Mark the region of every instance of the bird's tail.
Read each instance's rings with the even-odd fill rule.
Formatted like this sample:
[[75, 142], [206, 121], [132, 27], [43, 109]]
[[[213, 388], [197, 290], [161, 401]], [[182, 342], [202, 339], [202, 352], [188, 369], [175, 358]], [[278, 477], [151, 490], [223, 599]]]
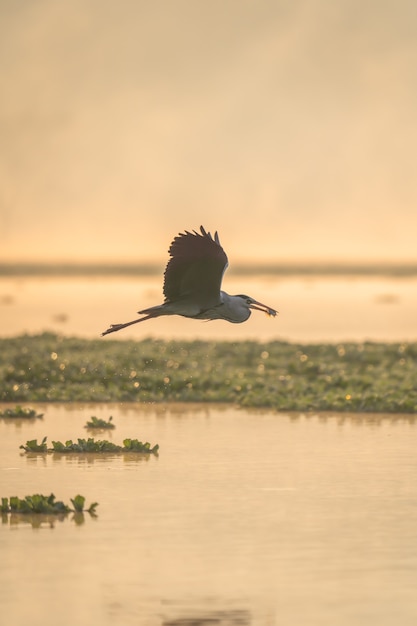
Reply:
[[105, 336], [106, 335], [120, 330], [134, 324], [145, 321], [153, 317], [152, 315], [147, 315], [147, 316], [125, 323], [117, 324], [113, 324], [101, 334], [101, 336]]
[[167, 313], [163, 312], [163, 305], [158, 305], [138, 312], [139, 315], [144, 315], [144, 317], [125, 323], [117, 324], [112, 324], [108, 329], [104, 331], [101, 335], [102, 336], [115, 332], [132, 325], [141, 322], [145, 321], [149, 319], [157, 317], [161, 315], [166, 315]]

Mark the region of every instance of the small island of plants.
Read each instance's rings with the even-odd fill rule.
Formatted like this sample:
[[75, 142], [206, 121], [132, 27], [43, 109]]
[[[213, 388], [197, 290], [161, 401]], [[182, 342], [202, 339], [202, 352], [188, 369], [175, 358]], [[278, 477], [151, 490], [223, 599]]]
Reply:
[[0, 418], [22, 418], [26, 419], [43, 418], [43, 414], [35, 412], [37, 411], [29, 408], [25, 408], [17, 404], [14, 408], [8, 408], [0, 412]]
[[3, 514], [30, 514], [61, 515], [66, 515], [70, 513], [82, 513], [86, 512], [92, 515], [96, 515], [95, 510], [98, 505], [97, 502], [92, 503], [86, 510], [85, 505], [85, 497], [81, 495], [76, 495], [71, 501], [73, 508], [61, 501], [55, 499], [55, 496], [52, 492], [48, 497], [41, 494], [28, 495], [23, 498], [13, 496], [9, 498], [5, 497], [1, 497], [0, 512]]
[[115, 426], [112, 422], [112, 416], [110, 416], [108, 420], [103, 419], [92, 416], [89, 422], [88, 420], [84, 428], [91, 429], [113, 429], [116, 427]]
[[158, 444], [153, 446], [148, 442], [143, 443], [137, 439], [127, 438], [123, 440], [123, 445], [118, 445], [106, 440], [96, 440], [93, 438], [78, 438], [76, 442], [68, 440], [64, 443], [60, 441], [52, 441], [52, 447], [48, 447], [46, 435], [40, 443], [36, 439], [27, 441], [25, 445], [19, 447], [28, 453], [122, 453], [131, 452], [157, 455], [159, 448]]

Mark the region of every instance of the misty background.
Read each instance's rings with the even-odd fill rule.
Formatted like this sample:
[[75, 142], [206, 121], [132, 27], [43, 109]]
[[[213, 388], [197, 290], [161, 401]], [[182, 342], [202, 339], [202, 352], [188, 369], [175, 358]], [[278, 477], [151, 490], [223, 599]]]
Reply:
[[101, 0], [1, 0], [0, 5], [1, 38], [0, 161], [0, 262], [43, 260], [122, 262], [166, 260], [169, 242], [177, 232], [203, 226], [217, 231], [232, 263], [276, 261], [415, 261], [417, 224], [415, 171], [417, 160], [417, 4], [413, 1], [327, 0], [172, 0], [110, 2]]

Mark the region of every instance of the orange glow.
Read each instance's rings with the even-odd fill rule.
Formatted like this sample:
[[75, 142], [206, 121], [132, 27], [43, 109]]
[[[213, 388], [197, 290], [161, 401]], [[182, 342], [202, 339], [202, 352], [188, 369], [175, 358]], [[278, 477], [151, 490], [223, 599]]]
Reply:
[[342, 0], [338, 2], [246, 3], [167, 3], [162, 14], [157, 3], [128, 3], [122, 12], [110, 3], [76, 1], [69, 3], [8, 4], [2, 11], [2, 49], [7, 60], [2, 69], [0, 172], [0, 262], [17, 260], [137, 262], [148, 261], [164, 263], [169, 242], [178, 231], [204, 226], [218, 232], [232, 263], [313, 260], [409, 261], [416, 258], [417, 190], [415, 183], [417, 128], [415, 121], [417, 34], [412, 2], [399, 8], [392, 2], [379, 7], [376, 20], [374, 7]]

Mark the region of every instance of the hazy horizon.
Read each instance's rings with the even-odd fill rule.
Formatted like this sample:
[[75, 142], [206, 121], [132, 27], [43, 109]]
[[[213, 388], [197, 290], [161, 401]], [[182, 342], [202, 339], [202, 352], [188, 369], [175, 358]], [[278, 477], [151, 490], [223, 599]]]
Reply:
[[244, 263], [323, 262], [403, 263], [416, 261], [417, 191], [414, 172], [417, 154], [417, 72], [417, 5], [410, 0], [396, 2], [303, 0], [202, 2], [156, 0], [152, 2], [126, 0], [116, 4], [94, 0], [40, 0], [35, 3], [4, 2], [0, 5], [3, 97], [0, 103], [0, 262], [47, 262], [166, 263], [169, 244], [178, 232], [204, 227], [212, 232], [217, 229], [232, 266]]

